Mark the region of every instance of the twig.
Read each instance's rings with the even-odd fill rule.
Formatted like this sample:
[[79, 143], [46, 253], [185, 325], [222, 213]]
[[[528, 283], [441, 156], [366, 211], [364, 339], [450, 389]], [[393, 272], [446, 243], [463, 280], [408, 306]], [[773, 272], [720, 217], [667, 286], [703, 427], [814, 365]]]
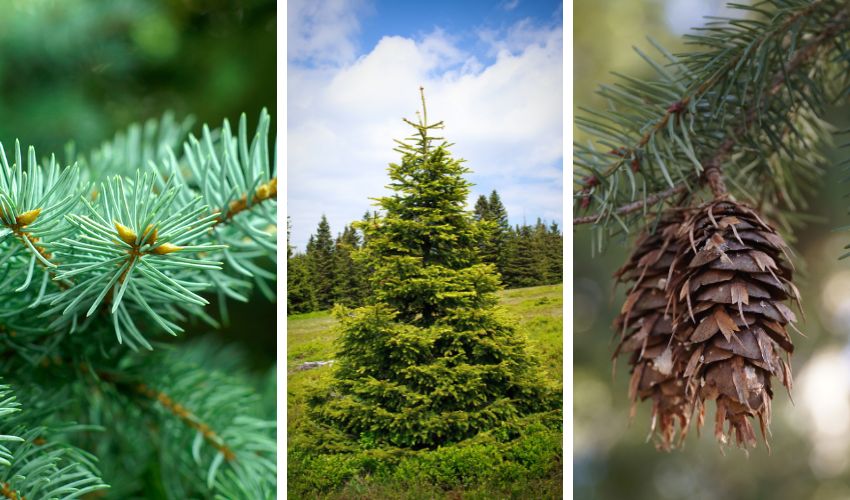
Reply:
[[[277, 178], [275, 177], [267, 182], [257, 187], [251, 199], [251, 206], [259, 204], [267, 200], [277, 198]], [[214, 226], [227, 222], [235, 216], [249, 208], [248, 201], [248, 192], [239, 199], [231, 202], [230, 203], [225, 214], [220, 214], [216, 220]]]
[[[665, 127], [672, 116], [685, 110], [692, 99], [703, 94], [712, 88], [722, 76], [727, 74], [729, 68], [735, 68], [743, 54], [732, 59], [725, 65], [725, 69], [719, 69], [711, 77], [701, 84], [690, 94], [668, 107], [658, 121], [644, 133], [634, 146], [630, 148], [625, 146], [619, 148], [621, 159], [606, 168], [600, 177], [608, 177], [621, 167], [625, 159], [628, 155], [643, 148], [657, 132]], [[824, 0], [817, 0], [787, 19], [781, 26], [778, 31], [788, 30], [799, 18], [810, 15]], [[773, 86], [781, 86], [783, 79], [781, 72], [775, 80]]]
[[[757, 117], [758, 107], [751, 107], [747, 113], [742, 123], [734, 129], [732, 134], [728, 135], [709, 160], [703, 162], [705, 169], [702, 177], [704, 182], [709, 185], [716, 199], [725, 197], [727, 192], [721, 171], [720, 166], [729, 156], [737, 143], [736, 139], [746, 133], [749, 125]], [[774, 75], [770, 89], [766, 93], [768, 97], [774, 96], [782, 89], [785, 79], [785, 75], [793, 72], [814, 55], [824, 42], [840, 32], [847, 20], [847, 10], [835, 17], [835, 22], [825, 29], [810, 43], [800, 49], [781, 71]], [[619, 215], [625, 215], [652, 206], [665, 199], [688, 188], [684, 183], [666, 190], [650, 195], [643, 200], [632, 202], [615, 209], [612, 213]], [[606, 216], [604, 211], [597, 214], [574, 218], [573, 226], [597, 222]]]
[[703, 183], [708, 185], [713, 195], [715, 200], [724, 199], [728, 194], [722, 171], [721, 163], [730, 153], [736, 141], [731, 137], [727, 137], [718, 149], [713, 157], [705, 163], [705, 169], [703, 175]]
[[[651, 206], [669, 197], [686, 190], [687, 186], [682, 184], [648, 196], [644, 199], [640, 200], [621, 206], [613, 212], [617, 215], [623, 215], [638, 211], [645, 207]], [[574, 218], [573, 225], [578, 225], [598, 222], [605, 215], [604, 211], [603, 213]]]

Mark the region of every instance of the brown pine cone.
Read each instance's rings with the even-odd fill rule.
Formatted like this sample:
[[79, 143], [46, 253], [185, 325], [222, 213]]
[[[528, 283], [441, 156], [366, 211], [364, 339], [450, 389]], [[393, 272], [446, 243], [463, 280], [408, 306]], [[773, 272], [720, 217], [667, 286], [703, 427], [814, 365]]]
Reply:
[[[669, 451], [686, 437], [694, 404], [688, 402], [685, 378], [683, 374], [688, 359], [681, 343], [673, 337], [671, 318], [666, 311], [668, 302], [666, 290], [672, 263], [679, 250], [677, 237], [684, 219], [682, 212], [672, 210], [662, 218], [652, 232], [650, 227], [637, 239], [635, 249], [624, 266], [615, 273], [616, 282], [631, 285], [619, 316], [615, 319], [614, 328], [621, 336], [613, 358], [623, 353], [630, 353], [631, 374], [629, 396], [632, 402], [631, 415], [634, 416], [637, 400], [651, 399], [653, 403], [651, 432], [659, 436], [657, 448]], [[675, 444], [676, 422], [679, 422], [679, 442]]]
[[726, 443], [734, 431], [737, 445], [756, 446], [756, 437], [749, 417], [758, 418], [764, 442], [770, 419], [772, 391], [770, 378], [775, 375], [790, 392], [792, 381], [790, 366], [779, 355], [783, 349], [789, 359], [794, 347], [785, 328], [797, 321], [795, 315], [784, 302], [790, 298], [799, 302], [799, 293], [791, 281], [792, 269], [782, 258], [788, 258], [788, 248], [781, 236], [751, 209], [729, 201], [720, 200], [708, 203], [692, 214], [680, 227], [677, 242], [678, 254], [673, 265], [674, 271], [668, 288], [674, 335], [688, 353], [684, 373], [687, 386], [695, 391], [687, 396], [694, 399], [701, 423], [706, 400], [715, 400], [717, 408], [715, 434], [721, 442]]

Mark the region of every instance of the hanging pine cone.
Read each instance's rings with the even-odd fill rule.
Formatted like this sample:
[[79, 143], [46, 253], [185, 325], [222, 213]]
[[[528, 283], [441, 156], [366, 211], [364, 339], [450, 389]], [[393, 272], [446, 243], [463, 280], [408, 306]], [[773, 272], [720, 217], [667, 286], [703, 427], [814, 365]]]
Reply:
[[685, 219], [681, 211], [671, 211], [664, 216], [653, 231], [647, 229], [637, 240], [635, 249], [624, 266], [615, 273], [616, 282], [631, 285], [620, 314], [614, 322], [614, 329], [622, 336], [613, 357], [623, 353], [630, 353], [631, 378], [629, 388], [629, 396], [632, 402], [631, 416], [634, 416], [637, 400], [651, 399], [653, 404], [651, 432], [659, 434], [658, 448], [668, 450], [675, 445], [676, 423], [679, 422], [679, 443], [686, 436], [693, 407], [688, 401], [684, 372], [687, 360], [681, 342], [672, 337], [671, 317], [665, 312], [668, 303], [666, 291], [672, 263], [679, 250], [678, 234]]
[[770, 418], [772, 392], [770, 376], [776, 376], [790, 392], [792, 381], [790, 367], [779, 355], [780, 348], [790, 357], [794, 347], [785, 328], [797, 321], [795, 315], [783, 302], [792, 297], [799, 304], [799, 293], [791, 281], [792, 270], [782, 258], [787, 256], [787, 246], [779, 234], [759, 217], [756, 212], [742, 205], [722, 200], [705, 204], [681, 225], [677, 242], [678, 254], [673, 266], [675, 270], [668, 289], [673, 317], [673, 329], [676, 338], [689, 353], [683, 376], [696, 392], [692, 393], [701, 424], [706, 400], [715, 400], [717, 409], [715, 435], [724, 444], [734, 431], [737, 445], [756, 446], [756, 437], [749, 417], [758, 418], [764, 442]]

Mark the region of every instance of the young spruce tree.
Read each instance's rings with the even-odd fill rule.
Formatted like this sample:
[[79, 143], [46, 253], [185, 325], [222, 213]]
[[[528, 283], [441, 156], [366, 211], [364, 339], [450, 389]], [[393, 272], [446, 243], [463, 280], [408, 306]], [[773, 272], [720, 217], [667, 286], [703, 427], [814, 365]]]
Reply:
[[334, 283], [333, 290], [334, 302], [348, 307], [357, 307], [363, 304], [368, 292], [366, 274], [362, 261], [357, 257], [360, 247], [360, 239], [356, 230], [352, 225], [348, 225], [336, 239], [334, 253]]
[[427, 121], [424, 97], [418, 122], [404, 121], [415, 129], [415, 136], [397, 143], [402, 162], [389, 165], [391, 195], [376, 199], [382, 211], [361, 224], [366, 235], [364, 251], [372, 266], [372, 303], [356, 310], [338, 309], [340, 335], [333, 391], [320, 409], [321, 416], [353, 436], [402, 447], [431, 448], [464, 439], [518, 416], [558, 405], [555, 395], [540, 386], [524, 337], [497, 306], [498, 281], [492, 265], [481, 263], [477, 246], [482, 235], [471, 213], [465, 210], [471, 184], [463, 178], [470, 170], [449, 154], [449, 144], [431, 134], [444, 125]]
[[315, 236], [309, 240], [307, 255], [315, 294], [320, 309], [327, 309], [333, 306], [334, 300], [334, 242], [329, 224], [325, 215], [322, 215]]
[[493, 190], [489, 197], [483, 195], [479, 196], [475, 206], [475, 219], [482, 223], [482, 228], [485, 232], [485, 236], [481, 245], [481, 257], [484, 262], [494, 264], [503, 280], [507, 270], [508, 242], [510, 235], [510, 229], [507, 212], [497, 192]]

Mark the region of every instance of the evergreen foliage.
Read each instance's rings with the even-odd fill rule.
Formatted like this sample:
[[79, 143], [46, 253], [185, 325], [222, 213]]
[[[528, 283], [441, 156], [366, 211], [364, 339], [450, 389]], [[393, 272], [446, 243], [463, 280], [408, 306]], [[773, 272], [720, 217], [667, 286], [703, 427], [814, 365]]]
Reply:
[[63, 442], [63, 435], [85, 429], [79, 426], [48, 427], [32, 423], [45, 417], [46, 405], [62, 405], [55, 397], [50, 400], [34, 401], [24, 409], [9, 385], [0, 385], [0, 459], [0, 487], [3, 495], [8, 498], [80, 498], [91, 492], [103, 490], [108, 487], [100, 478], [92, 456]]
[[364, 261], [358, 257], [358, 252], [361, 246], [360, 239], [355, 228], [350, 225], [345, 227], [343, 232], [336, 239], [334, 250], [334, 286], [333, 291], [334, 303], [349, 307], [358, 307], [364, 303], [369, 293], [368, 280]]
[[[203, 126], [199, 137], [187, 134], [188, 126], [169, 117], [132, 128], [65, 168], [52, 157], [39, 161], [32, 147], [25, 151], [17, 144], [10, 158], [0, 145], [0, 330], [0, 360], [9, 396], [0, 396], [0, 434], [11, 436], [0, 453], [0, 487], [7, 498], [75, 498], [109, 485], [106, 495], [114, 499], [147, 496], [174, 498], [273, 498], [275, 490], [275, 432], [273, 416], [262, 403], [253, 376], [234, 370], [219, 369], [203, 347], [165, 341], [199, 320], [214, 328], [228, 321], [226, 298], [249, 301], [254, 287], [273, 299], [277, 184], [275, 163], [268, 146], [269, 115], [264, 110], [252, 137], [244, 114], [234, 132], [226, 120], [218, 130]], [[218, 316], [203, 308], [214, 298], [219, 304]], [[229, 348], [221, 358], [233, 357]]]
[[288, 310], [289, 314], [296, 313], [310, 312], [319, 309], [315, 291], [311, 277], [310, 267], [306, 256], [302, 254], [293, 255], [288, 261], [287, 272], [287, 298]]
[[474, 216], [477, 221], [481, 221], [489, 218], [489, 203], [487, 197], [484, 195], [479, 195], [474, 208]]
[[[561, 283], [563, 274], [563, 238], [559, 226], [554, 222], [547, 226], [540, 220], [533, 226], [524, 225], [511, 228], [508, 222], [508, 214], [497, 192], [493, 190], [489, 197], [482, 195], [477, 199], [473, 215], [482, 235], [477, 246], [482, 262], [493, 264], [506, 287], [512, 288]], [[331, 302], [349, 307], [357, 307], [363, 304], [371, 289], [368, 277], [371, 273], [369, 261], [360, 252], [370, 235], [358, 230], [354, 226], [364, 227], [377, 217], [377, 213], [367, 212], [359, 224], [357, 222], [345, 227], [333, 246], [333, 257], [334, 265], [331, 274], [334, 284]], [[310, 238], [305, 254], [297, 253], [289, 256], [288, 295], [288, 314], [316, 311], [322, 308], [316, 299], [318, 286], [325, 280], [328, 274], [315, 275], [301, 263], [327, 259], [324, 251], [317, 253], [317, 233]]]
[[544, 256], [546, 264], [546, 273], [547, 281], [551, 283], [559, 283], [563, 281], [563, 236], [557, 223], [553, 221], [544, 233], [545, 242], [544, 243]]
[[[401, 448], [377, 442], [368, 436], [349, 436], [332, 427], [321, 425], [311, 415], [309, 401], [316, 392], [324, 392], [332, 380], [332, 365], [309, 370], [296, 370], [288, 376], [288, 424], [287, 469], [289, 498], [443, 498], [447, 497], [494, 498], [560, 498], [562, 483], [562, 409], [532, 414], [505, 422], [470, 439], [432, 449]], [[540, 354], [541, 363], [535, 375], [539, 383], [553, 385], [559, 393], [562, 380], [562, 285], [506, 290], [498, 294], [500, 303], [517, 320], [528, 337], [529, 348]], [[287, 356], [290, 366], [302, 363], [305, 355], [312, 355], [316, 359], [334, 358], [336, 334], [335, 323], [328, 311], [288, 318]]]
[[507, 212], [496, 190], [492, 190], [489, 198], [482, 195], [478, 198], [475, 208], [475, 216], [477, 220], [485, 224], [483, 228], [486, 234], [481, 247], [481, 257], [483, 261], [495, 265], [497, 270], [503, 279], [509, 265], [507, 253], [507, 242], [510, 235], [510, 227]]
[[358, 439], [408, 448], [427, 448], [459, 441], [526, 414], [557, 407], [556, 396], [535, 380], [535, 360], [527, 353], [524, 337], [495, 303], [499, 282], [492, 265], [480, 261], [478, 245], [483, 237], [481, 227], [465, 208], [470, 185], [463, 177], [470, 170], [449, 154], [450, 144], [432, 134], [443, 122], [429, 124], [423, 96], [423, 109], [418, 122], [404, 120], [416, 130], [414, 136], [396, 143], [402, 162], [388, 166], [391, 195], [376, 199], [381, 214], [359, 224], [367, 236], [363, 252], [371, 267], [372, 294], [368, 305], [355, 310], [337, 308], [340, 335], [333, 388], [327, 396], [317, 398], [316, 417]]
[[324, 309], [333, 306], [334, 292], [334, 243], [327, 218], [323, 215], [319, 223], [316, 234], [308, 246], [308, 261], [314, 289], [319, 308]]
[[576, 224], [593, 224], [595, 250], [601, 249], [608, 235], [620, 232], [635, 233], [647, 214], [657, 219], [666, 207], [692, 205], [721, 169], [732, 194], [778, 224], [782, 231], [789, 232], [793, 224], [803, 222], [809, 197], [813, 196], [825, 165], [822, 146], [830, 141], [830, 125], [823, 119], [826, 105], [846, 100], [850, 92], [847, 68], [847, 47], [850, 19], [846, 2], [837, 0], [770, 0], [751, 6], [733, 4], [740, 18], [716, 19], [685, 37], [691, 49], [675, 56], [653, 41], [660, 61], [638, 51], [656, 76], [646, 80], [620, 74], [618, 83], [601, 86], [599, 92], [610, 103], [607, 111], [584, 110], [575, 123], [592, 137], [588, 144], [574, 144]]
[[539, 247], [540, 240], [536, 238], [534, 229], [530, 225], [516, 226], [511, 239], [508, 251], [510, 266], [506, 269], [505, 280], [514, 286], [519, 287], [532, 286], [545, 279], [545, 267], [542, 260], [543, 256]]

